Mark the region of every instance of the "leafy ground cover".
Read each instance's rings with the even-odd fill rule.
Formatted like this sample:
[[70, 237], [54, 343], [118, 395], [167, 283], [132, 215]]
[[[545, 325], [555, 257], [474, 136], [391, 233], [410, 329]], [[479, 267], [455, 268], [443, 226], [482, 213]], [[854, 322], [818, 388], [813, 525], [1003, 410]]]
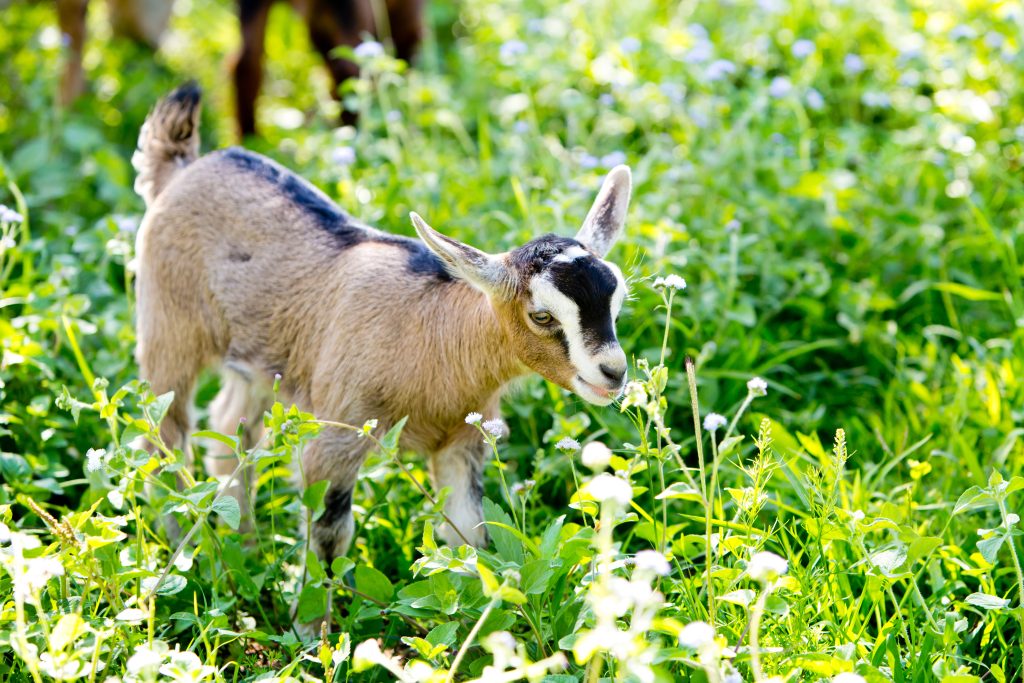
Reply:
[[[208, 94], [203, 129], [206, 148], [233, 142], [225, 61], [239, 39], [231, 5], [219, 0], [178, 0], [172, 33], [156, 58], [111, 37], [95, 2], [86, 62], [92, 92], [66, 112], [53, 105], [63, 52], [49, 4], [9, 5], [0, 32], [0, 226], [0, 564], [0, 675], [5, 680], [242, 681], [255, 679], [645, 681], [692, 680], [1020, 681], [1024, 588], [1018, 511], [1024, 486], [1024, 234], [1021, 230], [1024, 88], [1020, 2], [854, 3], [769, 0], [723, 4], [529, 0], [433, 2], [427, 43], [416, 70], [364, 50], [364, 76], [345, 96], [361, 113], [360, 129], [332, 129], [326, 76], [307, 45], [304, 27], [281, 5], [271, 17], [262, 138], [249, 144], [303, 173], [363, 220], [403, 234], [413, 208], [453, 235], [495, 252], [547, 231], [573, 234], [605, 170], [622, 161], [634, 168], [635, 191], [626, 238], [611, 255], [631, 277], [633, 293], [618, 326], [634, 380], [619, 406], [599, 411], [536, 379], [506, 401], [510, 436], [495, 442], [486, 488], [493, 544], [476, 552], [435, 545], [439, 492], [424, 496], [410, 478], [428, 487], [424, 463], [384, 439], [356, 487], [357, 542], [332, 569], [307, 563], [299, 518], [318, 509], [317, 493], [296, 491], [288, 464], [318, 430], [314, 418], [281, 404], [266, 416], [267, 439], [241, 456], [258, 469], [256, 532], [237, 534], [238, 512], [203, 472], [182, 496], [153, 481], [155, 466], [181, 460], [167, 450], [154, 459], [128, 446], [136, 434], [152, 434], [167, 404], [135, 381], [131, 251], [143, 204], [132, 191], [131, 150], [148, 107], [181, 80], [197, 76]], [[291, 612], [318, 609], [332, 595], [334, 630], [322, 641], [293, 631]], [[210, 375], [198, 393], [199, 430], [218, 382]], [[176, 515], [187, 542], [169, 544], [161, 520]]]

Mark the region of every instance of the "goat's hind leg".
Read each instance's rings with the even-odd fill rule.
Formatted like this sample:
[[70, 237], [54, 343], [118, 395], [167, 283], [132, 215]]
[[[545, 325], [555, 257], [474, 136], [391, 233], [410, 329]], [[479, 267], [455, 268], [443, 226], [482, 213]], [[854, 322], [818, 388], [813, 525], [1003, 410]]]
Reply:
[[450, 489], [445, 505], [445, 514], [451, 522], [446, 521], [439, 531], [442, 538], [450, 545], [461, 545], [465, 543], [478, 547], [488, 544], [488, 534], [484, 522], [482, 505], [483, 491], [483, 471], [487, 448], [480, 435], [472, 427], [462, 429], [456, 439], [431, 457], [431, 473], [435, 489], [439, 491], [446, 487]]

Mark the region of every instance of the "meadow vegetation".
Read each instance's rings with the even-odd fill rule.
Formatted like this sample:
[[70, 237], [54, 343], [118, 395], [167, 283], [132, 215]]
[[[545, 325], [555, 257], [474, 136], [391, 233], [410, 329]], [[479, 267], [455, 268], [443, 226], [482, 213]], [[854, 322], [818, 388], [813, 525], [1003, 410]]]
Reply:
[[[360, 50], [365, 75], [344, 96], [361, 114], [359, 129], [334, 129], [328, 80], [299, 23], [283, 4], [271, 16], [261, 138], [246, 143], [303, 174], [363, 221], [408, 235], [410, 209], [457, 238], [496, 252], [546, 232], [574, 234], [606, 169], [627, 162], [634, 171], [634, 195], [625, 237], [611, 254], [632, 281], [618, 333], [631, 361], [629, 389], [616, 406], [599, 410], [539, 379], [528, 380], [506, 402], [507, 438], [480, 429], [494, 449], [485, 477], [490, 548], [445, 548], [433, 540], [444, 493], [430, 490], [424, 461], [395, 449], [396, 432], [381, 438], [355, 489], [356, 540], [348, 556], [325, 568], [307, 557], [300, 518], [322, 512], [323, 488], [297, 489], [289, 464], [320, 428], [315, 417], [279, 402], [265, 417], [266, 435], [253, 451], [240, 450], [237, 435], [202, 432], [192, 439], [197, 452], [216, 440], [230, 444], [257, 470], [255, 531], [238, 534], [239, 509], [200, 468], [181, 494], [157, 468], [181, 468], [181, 455], [163, 447], [153, 458], [130, 445], [140, 435], [153, 439], [169, 400], [137, 382], [133, 355], [133, 243], [144, 205], [132, 190], [131, 152], [148, 108], [175, 85], [194, 76], [205, 89], [204, 148], [234, 143], [226, 59], [239, 41], [233, 6], [224, 0], [177, 0], [172, 32], [156, 57], [108, 35], [101, 3], [93, 3], [86, 63], [91, 92], [66, 111], [54, 105], [63, 49], [50, 2], [7, 5], [0, 36], [0, 399], [0, 681], [502, 680], [577, 681], [1021, 681], [1024, 581], [1019, 510], [1024, 499], [1024, 192], [1020, 181], [1024, 150], [1024, 7], [1018, 2], [633, 1], [473, 0], [430, 2], [428, 42], [414, 70], [373, 49]], [[334, 628], [323, 640], [293, 631], [292, 611], [314, 615], [331, 594]], [[197, 393], [199, 431], [219, 379], [210, 374]], [[169, 543], [163, 520], [174, 515], [184, 535]]]

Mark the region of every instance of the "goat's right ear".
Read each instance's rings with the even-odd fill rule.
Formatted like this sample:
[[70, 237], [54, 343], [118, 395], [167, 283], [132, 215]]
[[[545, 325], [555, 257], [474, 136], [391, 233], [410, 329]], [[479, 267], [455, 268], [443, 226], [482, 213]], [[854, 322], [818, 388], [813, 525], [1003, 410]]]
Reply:
[[451, 275], [465, 280], [489, 294], [503, 294], [507, 289], [509, 281], [508, 273], [501, 259], [444, 235], [432, 228], [416, 212], [411, 212], [410, 217], [417, 233], [423, 241], [441, 260]]

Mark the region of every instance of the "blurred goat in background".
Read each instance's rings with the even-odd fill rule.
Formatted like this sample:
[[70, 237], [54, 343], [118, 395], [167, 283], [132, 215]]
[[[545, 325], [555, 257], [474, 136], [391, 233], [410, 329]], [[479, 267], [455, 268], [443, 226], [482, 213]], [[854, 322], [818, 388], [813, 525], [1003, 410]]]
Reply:
[[[107, 0], [109, 17], [112, 29], [116, 35], [132, 39], [155, 50], [167, 28], [170, 18], [173, 0]], [[60, 30], [68, 39], [68, 57], [61, 80], [59, 95], [60, 103], [65, 106], [69, 105], [85, 91], [85, 75], [83, 65], [83, 54], [87, 31], [87, 13], [89, 0], [56, 0]]]
[[[333, 95], [340, 100], [340, 87], [343, 82], [358, 75], [358, 65], [331, 53], [337, 46], [358, 46], [367, 34], [382, 39], [390, 38], [398, 58], [408, 62], [414, 57], [423, 36], [423, 0], [289, 0], [307, 24], [312, 44], [326, 62], [334, 83]], [[276, 0], [239, 0], [239, 15], [241, 24], [242, 44], [235, 66], [236, 112], [240, 134], [244, 137], [256, 133], [256, 101], [261, 87], [265, 33], [270, 10]], [[342, 110], [342, 123], [355, 123], [356, 113]]]

